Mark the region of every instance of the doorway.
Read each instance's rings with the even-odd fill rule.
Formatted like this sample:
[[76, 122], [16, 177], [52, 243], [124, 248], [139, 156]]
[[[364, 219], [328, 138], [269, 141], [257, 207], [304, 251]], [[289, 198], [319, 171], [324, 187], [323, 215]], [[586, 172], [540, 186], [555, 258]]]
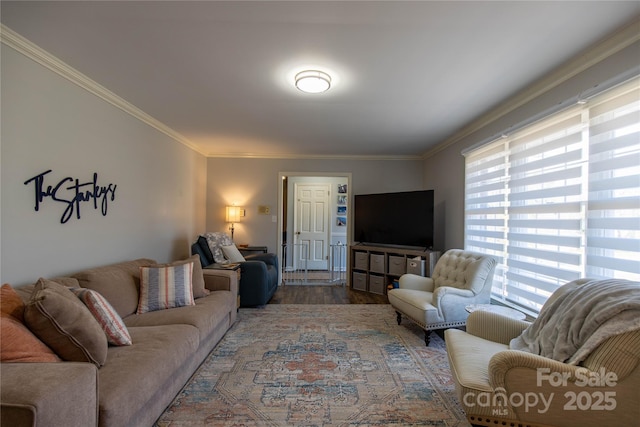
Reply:
[[325, 182], [312, 183], [294, 182], [294, 223], [293, 247], [295, 248], [293, 260], [293, 268], [297, 270], [304, 264], [308, 270], [328, 270], [329, 225], [329, 198], [331, 190], [329, 183]]
[[278, 242], [282, 278], [281, 284], [313, 284], [346, 281], [346, 257], [350, 231], [351, 215], [350, 208], [352, 201], [350, 194], [351, 180], [351, 173], [308, 173], [280, 172], [279, 177], [280, 183], [279, 198], [280, 214]]

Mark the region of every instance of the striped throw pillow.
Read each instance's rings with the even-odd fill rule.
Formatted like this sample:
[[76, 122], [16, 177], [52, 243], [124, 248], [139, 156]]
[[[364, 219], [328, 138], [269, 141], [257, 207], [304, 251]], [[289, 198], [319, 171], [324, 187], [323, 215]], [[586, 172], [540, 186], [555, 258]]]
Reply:
[[193, 262], [176, 265], [163, 265], [140, 267], [140, 295], [137, 314], [177, 307], [195, 305], [192, 286], [193, 276]]
[[124, 346], [132, 344], [132, 340], [128, 330], [121, 318], [116, 311], [106, 299], [99, 293], [90, 289], [80, 288], [72, 288], [71, 291], [84, 303], [106, 334], [108, 344], [116, 346]]

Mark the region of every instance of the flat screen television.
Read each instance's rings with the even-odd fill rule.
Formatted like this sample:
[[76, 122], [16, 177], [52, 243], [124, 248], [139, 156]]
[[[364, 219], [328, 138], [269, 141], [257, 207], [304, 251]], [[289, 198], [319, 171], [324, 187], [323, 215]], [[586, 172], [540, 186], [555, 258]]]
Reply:
[[417, 191], [354, 195], [354, 241], [359, 243], [413, 247], [427, 249], [433, 249], [434, 231], [434, 189]]

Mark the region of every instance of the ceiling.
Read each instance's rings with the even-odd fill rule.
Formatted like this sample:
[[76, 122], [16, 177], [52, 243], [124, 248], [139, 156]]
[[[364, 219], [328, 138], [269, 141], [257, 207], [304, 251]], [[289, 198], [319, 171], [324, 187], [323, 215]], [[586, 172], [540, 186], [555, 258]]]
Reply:
[[[640, 1], [508, 1], [502, 2], [464, 1], [256, 1], [17, 1], [1, 1], [1, 19], [3, 24], [175, 131], [183, 141], [207, 156], [310, 157], [419, 157], [495, 107], [639, 15]], [[293, 75], [305, 67], [324, 69], [333, 75], [332, 89], [322, 94], [304, 94], [293, 86]]]

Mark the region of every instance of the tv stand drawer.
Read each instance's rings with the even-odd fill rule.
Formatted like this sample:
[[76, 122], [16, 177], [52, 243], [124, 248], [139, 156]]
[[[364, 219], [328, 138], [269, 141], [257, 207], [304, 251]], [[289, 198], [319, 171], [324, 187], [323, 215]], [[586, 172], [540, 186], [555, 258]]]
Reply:
[[406, 258], [402, 256], [396, 256], [390, 255], [389, 258], [388, 273], [391, 275], [395, 275], [399, 276], [406, 273]]
[[360, 252], [356, 251], [355, 253], [354, 251], [354, 268], [360, 270], [368, 270], [369, 266], [369, 256], [367, 252]]
[[353, 272], [352, 277], [352, 287], [356, 290], [367, 291], [367, 275], [368, 274], [364, 273]]
[[369, 269], [371, 272], [380, 273], [385, 273], [385, 265], [384, 261], [385, 255], [383, 254], [371, 254], [370, 257], [370, 265]]
[[369, 277], [369, 292], [376, 294], [385, 295], [385, 280], [384, 276], [380, 276], [372, 274]]

